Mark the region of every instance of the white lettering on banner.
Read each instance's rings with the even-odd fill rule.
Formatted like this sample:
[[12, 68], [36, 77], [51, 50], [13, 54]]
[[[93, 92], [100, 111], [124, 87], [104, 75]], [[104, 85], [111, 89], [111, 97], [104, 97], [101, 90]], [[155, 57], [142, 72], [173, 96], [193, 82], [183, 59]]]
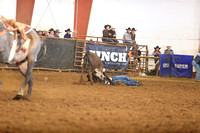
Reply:
[[103, 61], [107, 60], [105, 61], [110, 61], [110, 52], [108, 52], [102, 51], [102, 56], [101, 60]]
[[169, 68], [169, 63], [163, 63], [163, 68]]
[[94, 53], [96, 53], [100, 58], [101, 56], [101, 60], [104, 61], [120, 62], [127, 62], [126, 57], [127, 57], [127, 53], [123, 53], [111, 52], [101, 51], [97, 51], [89, 50]]
[[117, 54], [119, 53], [113, 52], [111, 54], [111, 61], [115, 62], [119, 61], [118, 60], [117, 56], [116, 58], [114, 57], [119, 55]]
[[186, 69], [188, 69], [188, 64], [175, 64], [175, 68]]
[[126, 59], [127, 53], [119, 53], [119, 62], [126, 62]]

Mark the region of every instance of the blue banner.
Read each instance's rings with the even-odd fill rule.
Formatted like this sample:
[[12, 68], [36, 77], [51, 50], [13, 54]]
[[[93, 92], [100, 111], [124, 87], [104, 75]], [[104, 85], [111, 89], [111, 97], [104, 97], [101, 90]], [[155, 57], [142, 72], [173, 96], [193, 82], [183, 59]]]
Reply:
[[170, 77], [168, 76], [177, 77], [181, 77], [192, 78], [192, 64], [193, 56], [185, 55], [174, 55], [164, 54], [160, 54], [160, 74], [159, 72], [160, 77]]
[[118, 46], [108, 45], [96, 44], [86, 43], [86, 52], [89, 51], [96, 53], [101, 59], [103, 63], [105, 69], [114, 70], [126, 70], [128, 66], [129, 56], [128, 58], [128, 53], [129, 51], [126, 46]]

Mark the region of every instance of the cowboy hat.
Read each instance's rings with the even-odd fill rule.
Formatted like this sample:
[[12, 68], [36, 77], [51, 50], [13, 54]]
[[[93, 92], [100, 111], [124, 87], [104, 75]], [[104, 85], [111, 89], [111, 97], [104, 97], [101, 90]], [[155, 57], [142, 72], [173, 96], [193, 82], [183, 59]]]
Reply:
[[131, 28], [129, 27], [125, 30], [131, 30]]
[[50, 30], [49, 28], [49, 32], [54, 31], [55, 31], [52, 27]]
[[66, 30], [64, 31], [66, 32], [70, 31], [71, 32], [70, 28], [69, 28]]
[[110, 29], [111, 27], [112, 26], [108, 24], [104, 26], [105, 30], [108, 25]]
[[58, 28], [55, 32], [56, 33], [61, 33]]
[[161, 49], [159, 46], [157, 46], [153, 48], [156, 49], [158, 48]]
[[134, 28], [132, 28], [132, 31], [138, 31]]

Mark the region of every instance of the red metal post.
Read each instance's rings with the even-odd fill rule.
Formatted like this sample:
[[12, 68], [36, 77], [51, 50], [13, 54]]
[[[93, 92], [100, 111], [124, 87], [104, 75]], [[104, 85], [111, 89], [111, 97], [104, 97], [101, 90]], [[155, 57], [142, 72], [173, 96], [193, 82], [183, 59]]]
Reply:
[[17, 0], [16, 16], [16, 21], [21, 22], [26, 24], [31, 25], [31, 23], [33, 11], [35, 0]]
[[[87, 32], [89, 21], [92, 5], [93, 0], [75, 0], [75, 4], [74, 19], [74, 31], [73, 36], [76, 37], [80, 35], [87, 35]], [[78, 39], [84, 39], [82, 38], [78, 37], [80, 38]]]

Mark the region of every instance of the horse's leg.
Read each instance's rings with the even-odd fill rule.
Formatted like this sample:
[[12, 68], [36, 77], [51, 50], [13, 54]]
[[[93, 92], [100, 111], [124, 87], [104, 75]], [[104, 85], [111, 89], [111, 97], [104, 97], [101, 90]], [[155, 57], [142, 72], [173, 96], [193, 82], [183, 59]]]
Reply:
[[30, 99], [32, 90], [33, 83], [32, 70], [33, 72], [34, 61], [30, 60], [28, 61], [26, 61], [22, 63], [19, 63], [18, 66], [20, 71], [25, 78], [25, 80], [22, 85], [20, 89], [18, 94], [19, 96], [23, 96], [23, 93], [28, 82], [28, 95], [27, 95]]

